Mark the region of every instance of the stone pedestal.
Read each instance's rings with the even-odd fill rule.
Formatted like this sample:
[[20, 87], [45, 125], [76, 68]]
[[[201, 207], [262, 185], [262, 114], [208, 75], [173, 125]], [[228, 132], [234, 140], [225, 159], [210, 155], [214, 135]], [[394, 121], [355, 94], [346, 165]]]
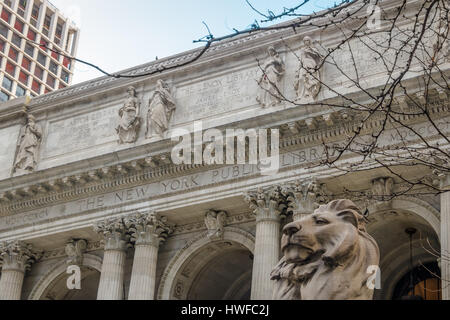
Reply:
[[103, 261], [100, 280], [97, 296], [97, 300], [123, 300], [124, 296], [124, 271], [126, 255], [126, 251], [128, 244], [128, 238], [126, 234], [126, 230], [122, 220], [118, 219], [119, 220], [109, 220], [100, 222], [93, 228], [104, 237], [105, 244], [105, 248]]
[[246, 194], [245, 199], [249, 204], [256, 216], [256, 228], [255, 247], [252, 278], [251, 300], [268, 300], [272, 299], [273, 287], [273, 283], [270, 279], [271, 272], [278, 262], [280, 257], [280, 224], [281, 216], [284, 212], [283, 208], [284, 199], [279, 188], [276, 187], [268, 190], [259, 189], [258, 191]]
[[449, 261], [450, 253], [450, 176], [446, 175], [445, 177], [442, 177], [441, 183], [441, 187], [448, 192], [441, 193], [441, 260], [442, 296], [442, 300], [450, 300], [450, 259]]
[[32, 252], [31, 246], [19, 241], [9, 242], [0, 244], [0, 253], [2, 269], [1, 271], [0, 286], [0, 300], [20, 300], [21, 298], [22, 288], [25, 272], [38, 257], [36, 253]]
[[164, 241], [172, 230], [166, 223], [165, 218], [159, 216], [153, 212], [147, 213], [138, 213], [130, 216], [125, 219], [125, 223], [132, 233], [132, 241], [135, 241], [135, 251], [130, 286], [128, 300], [153, 300], [155, 295], [156, 275], [156, 270], [160, 243]]

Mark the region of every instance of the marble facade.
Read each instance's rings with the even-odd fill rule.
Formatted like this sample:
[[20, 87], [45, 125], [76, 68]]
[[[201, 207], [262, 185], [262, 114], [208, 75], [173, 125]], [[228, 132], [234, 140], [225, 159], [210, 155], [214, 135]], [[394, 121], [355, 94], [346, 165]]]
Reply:
[[[304, 50], [303, 38], [307, 36], [325, 46], [334, 40], [334, 35], [305, 30], [300, 33], [285, 30], [256, 33], [214, 45], [199, 62], [153, 76], [128, 80], [104, 77], [26, 101], [20, 98], [0, 106], [0, 252], [1, 259], [0, 299], [58, 300], [63, 299], [271, 299], [273, 286], [269, 276], [280, 257], [281, 227], [313, 212], [318, 205], [347, 190], [356, 190], [366, 195], [401, 188], [401, 182], [389, 177], [384, 170], [375, 167], [343, 177], [337, 169], [316, 166], [324, 157], [322, 140], [341, 142], [348, 129], [358, 126], [361, 119], [342, 110], [309, 106], [297, 106], [278, 100], [263, 107], [257, 100], [261, 75], [255, 55], [261, 60], [267, 59], [267, 49], [272, 46], [285, 65], [285, 73], [278, 79], [281, 92], [294, 100], [306, 94], [294, 88], [299, 61], [294, 53]], [[408, 238], [402, 233], [405, 225], [417, 228], [436, 250], [449, 253], [450, 192], [434, 197], [398, 197], [387, 200], [354, 196], [352, 200], [370, 213], [367, 231], [380, 244], [382, 285], [375, 293], [375, 299], [392, 299], [397, 284], [408, 271]], [[261, 175], [258, 165], [173, 165], [170, 155], [174, 144], [168, 137], [176, 129], [192, 129], [193, 121], [202, 121], [203, 129], [249, 128], [266, 127], [280, 130], [280, 170], [274, 175]], [[27, 113], [33, 115], [43, 132], [33, 172], [14, 173], [15, 153]], [[145, 121], [159, 82], [170, 87], [171, 99], [163, 125], [152, 134], [147, 126], [157, 120]], [[117, 129], [130, 86], [134, 90], [131, 102], [139, 101], [140, 127], [131, 120], [131, 138], [120, 139]], [[358, 100], [359, 89], [353, 87], [332, 67], [325, 64], [320, 71], [321, 80]], [[441, 118], [441, 130], [449, 132], [448, 97], [435, 90], [430, 104], [433, 116]], [[186, 61], [195, 54], [191, 51], [128, 70], [130, 75]], [[81, 290], [69, 290], [66, 286], [68, 260], [79, 266], [82, 274]], [[384, 82], [386, 77], [370, 64], [362, 75], [368, 87], [375, 88]], [[314, 83], [307, 98], [316, 101], [337, 99], [333, 92]], [[435, 262], [436, 258], [418, 245], [413, 261]], [[433, 139], [434, 131], [424, 119], [415, 119], [413, 125]], [[400, 131], [386, 131], [382, 143], [395, 144]], [[364, 64], [369, 53], [360, 46], [355, 52], [359, 63]], [[441, 261], [442, 274], [450, 276], [450, 262]], [[375, 118], [364, 129], [369, 134], [379, 119]], [[450, 288], [443, 288], [442, 297], [450, 300]], [[417, 75], [411, 74], [405, 80], [417, 84]], [[448, 177], [441, 177], [442, 185], [450, 190]], [[338, 57], [344, 69], [349, 67], [343, 55]], [[75, 244], [82, 240], [85, 245], [77, 249]], [[411, 176], [420, 173], [410, 169]]]

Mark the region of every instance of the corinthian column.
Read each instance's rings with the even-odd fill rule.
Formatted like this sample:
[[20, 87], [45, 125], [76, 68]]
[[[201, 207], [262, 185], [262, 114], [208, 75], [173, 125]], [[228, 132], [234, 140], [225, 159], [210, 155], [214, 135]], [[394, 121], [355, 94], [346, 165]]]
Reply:
[[282, 192], [287, 198], [288, 209], [287, 211], [293, 215], [293, 220], [296, 221], [300, 220], [304, 217], [313, 213], [319, 206], [319, 204], [327, 202], [327, 197], [324, 188], [325, 188], [323, 184], [318, 184], [316, 180], [313, 180], [308, 182], [295, 181], [295, 182], [284, 186]]
[[130, 286], [128, 300], [153, 300], [155, 295], [156, 273], [159, 246], [163, 242], [172, 231], [171, 227], [167, 225], [167, 219], [158, 215], [154, 212], [148, 213], [138, 213], [130, 215], [124, 219], [126, 225], [132, 233], [132, 239], [135, 243], [135, 251]]
[[0, 244], [0, 257], [1, 259], [0, 264], [2, 267], [0, 282], [0, 300], [20, 300], [22, 288], [25, 272], [30, 268], [32, 263], [36, 261], [39, 257], [38, 253], [32, 251], [31, 245], [18, 241], [14, 241], [10, 242], [5, 242]]
[[442, 292], [442, 300], [450, 300], [450, 259], [449, 261], [450, 254], [450, 175], [441, 175], [441, 188], [447, 191], [440, 195], [441, 199], [441, 266]]
[[285, 199], [281, 193], [280, 187], [274, 187], [267, 190], [259, 189], [255, 192], [247, 193], [244, 198], [256, 216], [256, 227], [255, 248], [253, 266], [251, 297], [252, 300], [268, 300], [272, 299], [273, 287], [273, 283], [270, 279], [270, 275], [272, 270], [279, 261], [280, 255], [280, 223], [281, 217], [284, 213], [285, 204], [284, 206]]
[[94, 226], [94, 230], [100, 234], [103, 238], [105, 243], [103, 260], [100, 280], [97, 297], [98, 300], [123, 300], [124, 268], [129, 237], [126, 233], [126, 228], [122, 219], [109, 219], [99, 222]]

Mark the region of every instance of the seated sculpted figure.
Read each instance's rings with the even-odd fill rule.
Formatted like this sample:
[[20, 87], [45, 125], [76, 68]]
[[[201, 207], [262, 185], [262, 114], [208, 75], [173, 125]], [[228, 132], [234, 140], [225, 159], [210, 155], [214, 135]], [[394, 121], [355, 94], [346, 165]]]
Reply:
[[285, 226], [283, 230], [282, 247], [283, 257], [271, 274], [271, 280], [276, 281], [273, 297], [276, 300], [372, 300], [373, 292], [367, 282], [374, 273], [368, 273], [369, 266], [379, 266], [379, 248], [374, 239], [365, 230], [365, 218], [353, 202], [349, 200], [335, 200], [327, 205], [323, 205], [312, 214]]

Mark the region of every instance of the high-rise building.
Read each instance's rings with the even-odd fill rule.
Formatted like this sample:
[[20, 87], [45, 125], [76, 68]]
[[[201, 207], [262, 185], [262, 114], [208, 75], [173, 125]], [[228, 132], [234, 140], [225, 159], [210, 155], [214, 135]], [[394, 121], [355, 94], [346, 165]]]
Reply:
[[74, 66], [72, 60], [50, 49], [63, 53], [64, 55], [75, 56], [79, 37], [79, 30], [72, 21], [62, 15], [56, 7], [47, 0], [0, 0], [0, 7], [0, 102], [26, 95], [35, 96], [64, 88], [71, 84]]

